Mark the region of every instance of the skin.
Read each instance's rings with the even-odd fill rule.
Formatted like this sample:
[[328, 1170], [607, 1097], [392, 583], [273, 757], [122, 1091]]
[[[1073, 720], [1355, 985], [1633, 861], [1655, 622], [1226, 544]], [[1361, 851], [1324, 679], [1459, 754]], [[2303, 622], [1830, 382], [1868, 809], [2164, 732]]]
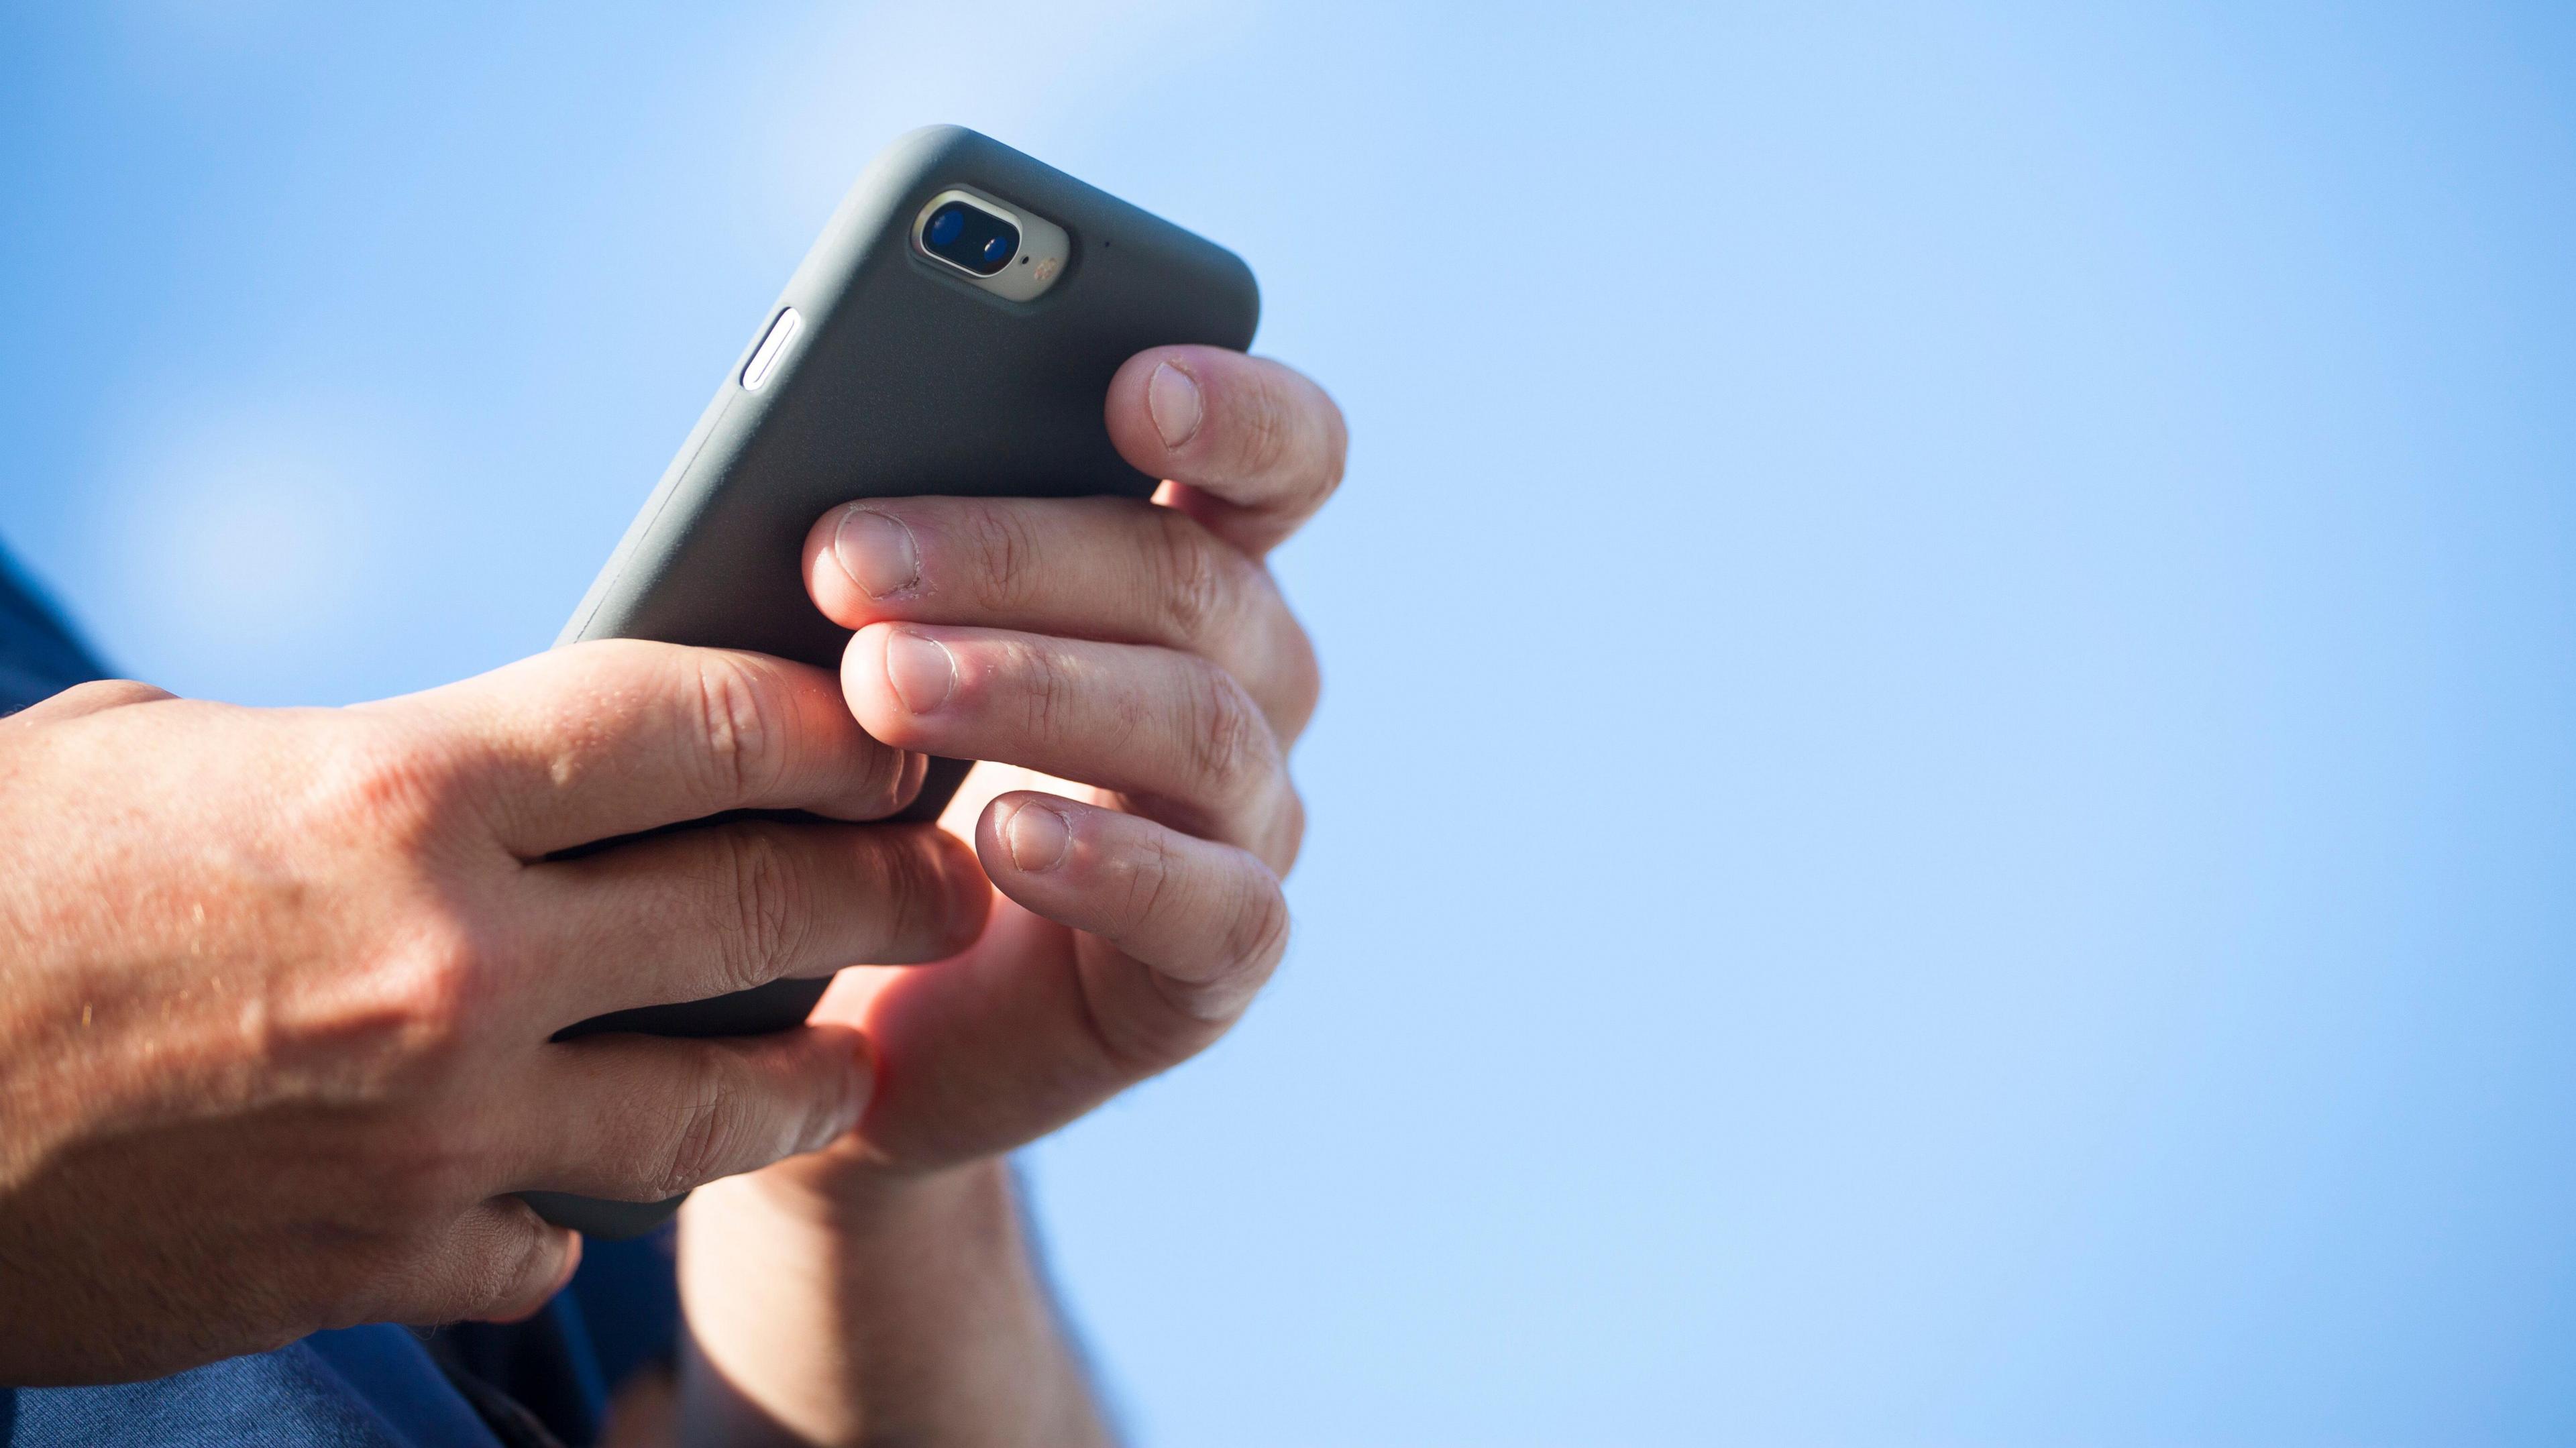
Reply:
[[[1109, 1437], [1027, 1247], [1005, 1154], [1216, 1041], [1279, 961], [1289, 924], [1280, 888], [1304, 823], [1285, 761], [1317, 698], [1314, 655], [1261, 562], [1339, 483], [1342, 419], [1320, 389], [1274, 362], [1174, 347], [1132, 358], [1105, 401], [1110, 434], [1131, 463], [1167, 481], [1154, 502], [915, 499], [853, 504], [816, 522], [803, 563], [815, 604], [855, 633], [839, 678], [754, 656], [633, 644], [568, 649], [432, 693], [344, 711], [248, 711], [175, 700], [135, 685], [93, 686], [0, 723], [0, 1288], [64, 1312], [0, 1315], [0, 1382], [73, 1382], [151, 1375], [345, 1322], [517, 1315], [568, 1277], [578, 1245], [507, 1196], [532, 1187], [647, 1200], [707, 1181], [682, 1214], [680, 1277], [692, 1345], [676, 1392], [640, 1384], [613, 1429], [615, 1442], [1104, 1442]], [[850, 962], [804, 1029], [757, 1041], [545, 1040], [561, 1024], [627, 1005], [698, 997]], [[852, 822], [890, 814], [919, 787], [921, 753], [985, 759], [941, 829], [812, 823], [702, 827], [551, 861], [564, 848], [744, 806], [797, 808]]]

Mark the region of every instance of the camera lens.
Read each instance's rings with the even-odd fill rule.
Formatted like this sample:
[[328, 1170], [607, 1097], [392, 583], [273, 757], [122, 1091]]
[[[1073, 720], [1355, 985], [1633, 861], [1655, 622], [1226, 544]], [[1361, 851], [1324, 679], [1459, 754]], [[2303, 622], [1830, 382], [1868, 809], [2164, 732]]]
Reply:
[[1003, 217], [963, 201], [951, 199], [934, 211], [922, 229], [922, 246], [931, 255], [980, 276], [992, 276], [1004, 269], [1018, 252], [1022, 240], [1018, 228]]

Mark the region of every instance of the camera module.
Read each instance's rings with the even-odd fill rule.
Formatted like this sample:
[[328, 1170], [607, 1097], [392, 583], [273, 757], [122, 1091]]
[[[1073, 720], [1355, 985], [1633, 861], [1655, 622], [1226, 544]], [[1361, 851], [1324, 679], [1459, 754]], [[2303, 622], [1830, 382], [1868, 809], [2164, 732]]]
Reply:
[[1011, 221], [966, 201], [953, 198], [938, 206], [921, 226], [920, 239], [923, 250], [933, 257], [981, 277], [992, 277], [1007, 267], [1020, 250], [1021, 232]]
[[945, 274], [941, 284], [962, 283], [1008, 301], [1026, 303], [1046, 294], [1066, 276], [1073, 253], [1072, 238], [1062, 225], [1020, 205], [961, 185], [951, 185], [931, 196], [915, 213], [909, 233], [916, 264]]

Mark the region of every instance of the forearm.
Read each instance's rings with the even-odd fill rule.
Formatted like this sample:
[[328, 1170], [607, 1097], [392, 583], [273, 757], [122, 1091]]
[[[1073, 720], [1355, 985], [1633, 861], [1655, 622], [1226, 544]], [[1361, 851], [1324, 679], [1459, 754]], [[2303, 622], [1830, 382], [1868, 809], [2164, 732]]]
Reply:
[[683, 1441], [695, 1444], [1105, 1444], [1111, 1441], [1026, 1242], [1010, 1172], [994, 1160], [932, 1177], [830, 1191], [815, 1183], [741, 1177], [702, 1188], [682, 1215], [679, 1275], [692, 1343], [682, 1381]]

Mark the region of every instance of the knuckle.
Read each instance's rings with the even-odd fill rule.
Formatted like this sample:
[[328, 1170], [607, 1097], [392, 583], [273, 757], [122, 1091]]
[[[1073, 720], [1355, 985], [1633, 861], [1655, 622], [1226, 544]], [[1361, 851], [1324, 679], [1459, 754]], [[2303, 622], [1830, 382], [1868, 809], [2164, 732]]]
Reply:
[[1265, 719], [1237, 681], [1213, 666], [1201, 666], [1197, 687], [1199, 694], [1186, 767], [1201, 793], [1214, 802], [1230, 802], [1247, 796], [1275, 770], [1276, 748]]
[[715, 1177], [734, 1156], [743, 1128], [742, 1114], [733, 1104], [735, 1092], [728, 1063], [722, 1057], [710, 1055], [695, 1088], [681, 1100], [667, 1140], [658, 1173], [651, 1180], [655, 1195], [666, 1196], [689, 1190]]
[[502, 993], [497, 956], [462, 919], [433, 911], [401, 929], [402, 937], [341, 978], [344, 984], [305, 1011], [273, 1020], [263, 1053], [278, 1070], [309, 1081], [328, 1098], [354, 1102], [383, 1102], [431, 1094], [466, 1068]]
[[1050, 649], [1014, 645], [1013, 662], [1024, 701], [1024, 724], [1033, 738], [1053, 738], [1068, 722], [1076, 682], [1066, 662]]
[[470, 926], [458, 918], [439, 916], [418, 927], [416, 940], [393, 956], [387, 982], [390, 999], [402, 1009], [417, 1056], [436, 1064], [460, 1050], [499, 992], [494, 957]]
[[700, 650], [693, 655], [692, 679], [699, 716], [697, 736], [710, 787], [726, 798], [761, 797], [776, 784], [781, 764], [779, 756], [778, 706], [764, 680], [750, 663], [734, 654]]
[[1284, 953], [1292, 919], [1274, 877], [1248, 893], [1227, 912], [1204, 957], [1185, 968], [1154, 971], [1150, 980], [1171, 1009], [1204, 1030], [1221, 1030], [1243, 1012]]
[[156, 686], [132, 680], [109, 679], [81, 683], [59, 692], [46, 701], [55, 712], [86, 712], [173, 699], [174, 695]]
[[1238, 610], [1239, 578], [1227, 565], [1233, 555], [1216, 543], [1195, 520], [1175, 509], [1160, 508], [1153, 511], [1158, 525], [1151, 553], [1150, 585], [1155, 589], [1155, 605], [1163, 619], [1170, 643], [1185, 645], [1207, 639], [1232, 622]]
[[1172, 1030], [1151, 1030], [1111, 1013], [1095, 1013], [1103, 1036], [1122, 1059], [1170, 1063], [1203, 1045], [1241, 1013], [1284, 954], [1292, 919], [1276, 876], [1253, 865], [1245, 890], [1193, 876], [1169, 838], [1156, 837], [1129, 862], [1119, 928], [1110, 938], [1119, 945], [1148, 933], [1166, 939], [1192, 937], [1204, 943], [1184, 959], [1146, 972], [1153, 991], [1177, 1018], [1165, 1018]]
[[983, 503], [973, 506], [965, 516], [965, 530], [974, 566], [970, 586], [977, 604], [994, 613], [1010, 613], [1026, 607], [1036, 590], [1040, 545], [1028, 517], [1022, 511], [1005, 505]]
[[1293, 922], [1283, 894], [1275, 881], [1265, 881], [1230, 918], [1223, 934], [1217, 964], [1217, 981], [1259, 983], [1283, 955]]
[[[1085, 974], [1081, 981], [1087, 1023], [1094, 1042], [1125, 1074], [1140, 1078], [1175, 1066], [1218, 1038], [1242, 1012], [1268, 976], [1284, 946], [1288, 925], [1285, 904], [1274, 888], [1254, 896], [1207, 939], [1206, 951], [1198, 959], [1171, 967], [1147, 966], [1132, 983], [1136, 994]], [[1135, 923], [1196, 910], [1201, 903], [1168, 847], [1158, 847], [1139, 858], [1129, 878], [1128, 919]], [[1171, 920], [1156, 923], [1167, 934]]]
[[[341, 963], [322, 988], [238, 1017], [263, 1057], [334, 1099], [365, 1103], [415, 1094], [452, 1077], [501, 1004], [515, 962], [510, 939], [478, 901], [475, 872], [458, 867], [467, 843], [455, 827], [469, 800], [470, 777], [459, 754], [421, 733], [367, 720], [336, 728], [302, 755], [311, 765], [273, 820], [276, 851], [247, 880], [270, 919], [310, 918], [320, 931], [313, 944]], [[371, 888], [352, 897], [353, 877]]]
[[885, 936], [891, 943], [940, 938], [950, 892], [937, 856], [916, 837], [896, 836], [872, 856], [885, 908]]
[[479, 1317], [524, 1306], [548, 1283], [556, 1263], [554, 1236], [523, 1202], [497, 1201], [417, 1234], [404, 1294], [443, 1320]]
[[1276, 382], [1265, 379], [1244, 392], [1244, 403], [1237, 415], [1237, 461], [1246, 473], [1264, 475], [1279, 471], [1297, 455], [1301, 439], [1293, 407]]
[[1175, 905], [1183, 863], [1169, 840], [1156, 831], [1128, 864], [1125, 871], [1125, 891], [1120, 910], [1121, 936], [1131, 936], [1162, 918]]
[[732, 989], [744, 989], [767, 982], [791, 958], [799, 945], [805, 919], [802, 885], [786, 844], [773, 828], [739, 827], [719, 834], [720, 876], [728, 885], [729, 928], [722, 933], [724, 969]]
[[291, 826], [308, 839], [389, 843], [399, 848], [418, 846], [441, 830], [463, 795], [468, 775], [458, 755], [406, 731], [370, 724], [341, 731], [321, 748], [304, 790], [289, 808]]
[[1327, 393], [1307, 379], [1283, 369], [1262, 368], [1252, 376], [1236, 418], [1235, 461], [1242, 476], [1268, 478], [1296, 486], [1301, 506], [1318, 506], [1335, 492], [1343, 479], [1347, 454], [1347, 429], [1339, 409]]
[[483, 1254], [480, 1268], [469, 1290], [477, 1314], [516, 1308], [528, 1303], [549, 1281], [555, 1268], [556, 1256], [552, 1235], [525, 1204], [511, 1203], [503, 1207], [504, 1214], [490, 1251]]

